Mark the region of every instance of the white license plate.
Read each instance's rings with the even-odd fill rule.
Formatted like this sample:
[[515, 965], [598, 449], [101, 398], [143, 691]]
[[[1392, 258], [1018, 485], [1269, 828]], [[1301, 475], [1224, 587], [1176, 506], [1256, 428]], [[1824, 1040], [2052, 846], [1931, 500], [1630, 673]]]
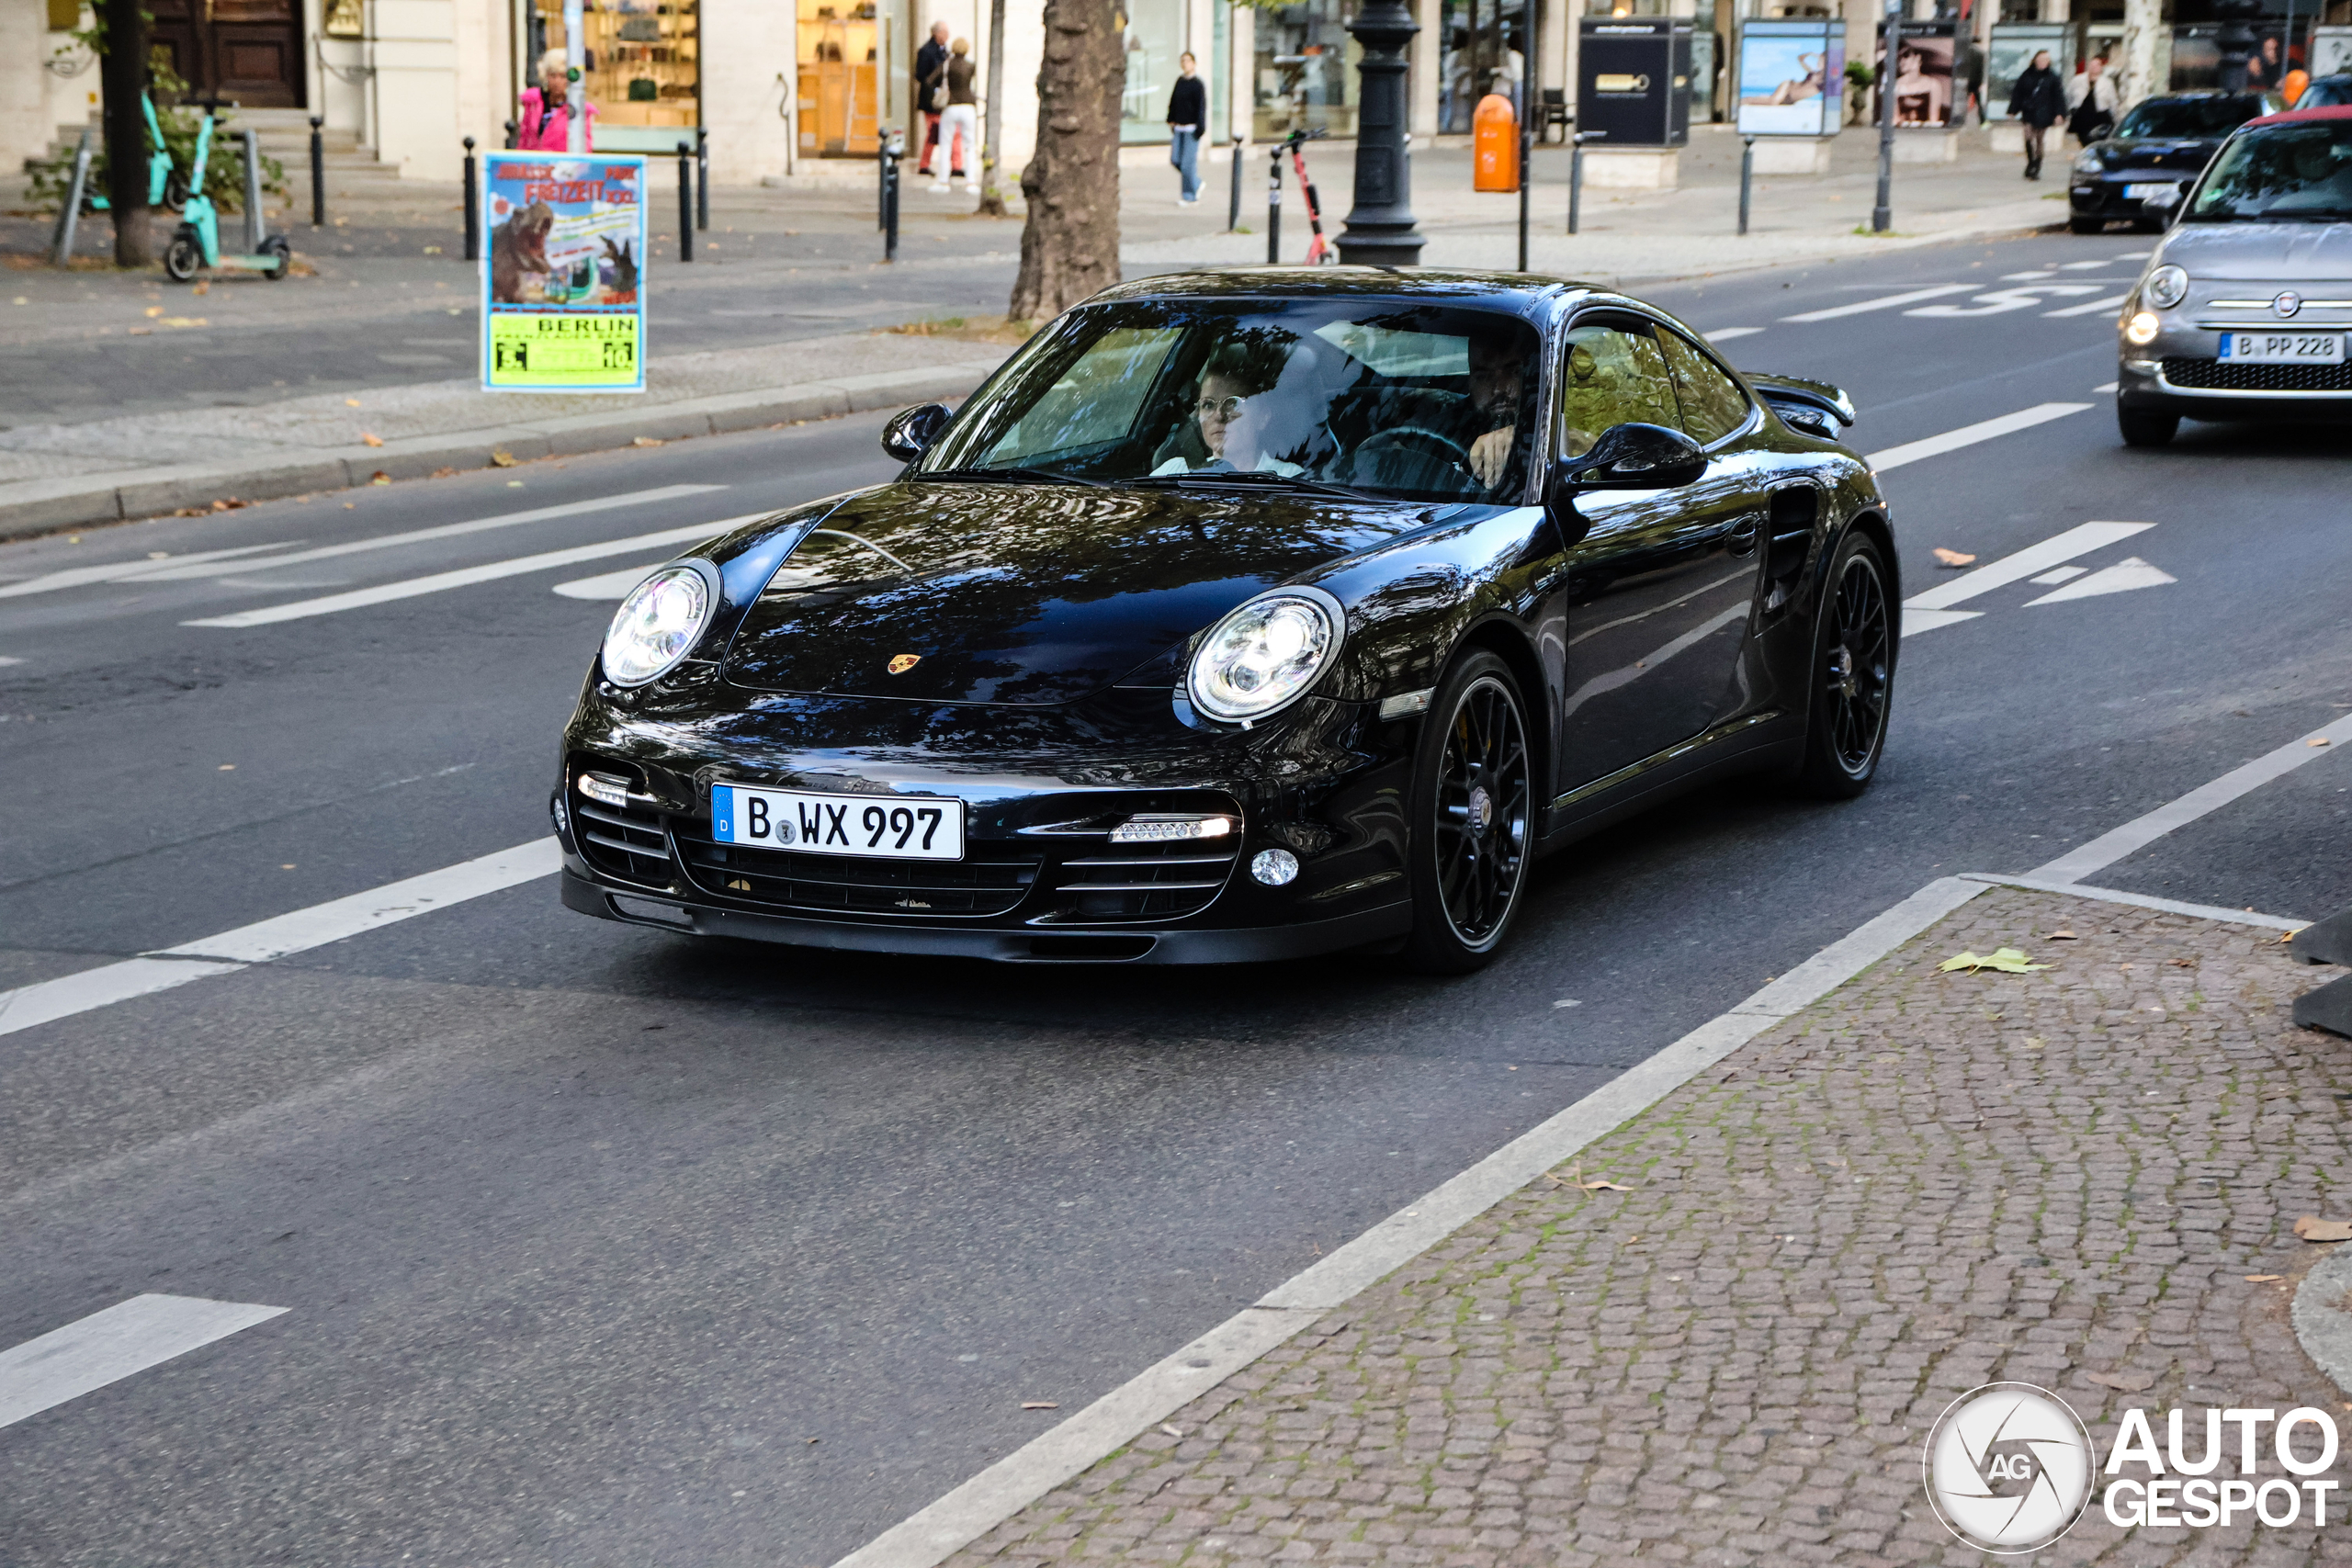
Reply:
[[2343, 364], [2345, 357], [2345, 338], [2343, 333], [2227, 332], [2222, 334], [2218, 359], [2233, 363]]
[[953, 797], [821, 794], [767, 790], [718, 784], [712, 790], [715, 840], [741, 846], [859, 857], [959, 861], [964, 855], [963, 802]]
[[2127, 199], [2142, 200], [2165, 194], [2177, 194], [2179, 186], [2174, 182], [2158, 182], [2154, 183], [2132, 183], [2125, 186], [2123, 194]]

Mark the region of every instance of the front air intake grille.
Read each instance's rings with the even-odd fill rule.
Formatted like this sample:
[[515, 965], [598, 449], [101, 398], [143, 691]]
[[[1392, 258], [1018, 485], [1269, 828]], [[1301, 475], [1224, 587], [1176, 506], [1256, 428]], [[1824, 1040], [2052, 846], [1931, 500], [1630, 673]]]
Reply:
[[2192, 358], [2167, 358], [2163, 361], [2165, 379], [2177, 388], [2199, 389], [2282, 391], [2352, 392], [2352, 364], [2257, 364]]
[[673, 879], [671, 853], [660, 814], [649, 804], [636, 802], [618, 807], [589, 799], [578, 793], [575, 781], [566, 804], [572, 819], [574, 836], [582, 857], [594, 868], [626, 881], [667, 888]]
[[1061, 859], [1053, 880], [1057, 920], [1075, 922], [1108, 919], [1150, 919], [1181, 918], [1206, 907], [1225, 886], [1238, 849], [1238, 838], [1104, 846]]
[[973, 840], [961, 862], [838, 856], [752, 848], [714, 841], [707, 819], [689, 822], [680, 818], [674, 824], [687, 874], [697, 888], [726, 900], [813, 913], [850, 913], [919, 918], [998, 916], [1016, 908], [1035, 883], [1046, 854], [1041, 845]]

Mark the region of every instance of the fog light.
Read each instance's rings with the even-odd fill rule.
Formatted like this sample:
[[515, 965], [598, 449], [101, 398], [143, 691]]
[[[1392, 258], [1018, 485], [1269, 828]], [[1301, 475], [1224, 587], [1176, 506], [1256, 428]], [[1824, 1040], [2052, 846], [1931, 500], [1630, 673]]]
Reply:
[[1250, 873], [1257, 881], [1270, 886], [1284, 886], [1295, 880], [1299, 871], [1299, 863], [1295, 855], [1287, 850], [1276, 848], [1260, 852], [1251, 859]]
[[1230, 817], [1216, 816], [1148, 815], [1131, 818], [1113, 829], [1109, 840], [1114, 845], [1219, 839], [1230, 835], [1237, 826]]
[[2159, 334], [2160, 323], [2158, 317], [2153, 312], [2143, 310], [2133, 314], [2123, 331], [2127, 341], [2135, 345], [2143, 346], [2153, 343]]
[[577, 787], [583, 795], [596, 802], [618, 808], [624, 808], [628, 806], [630, 792], [628, 781], [613, 775], [584, 772], [578, 777]]
[[551, 796], [551, 812], [555, 829], [559, 836], [568, 836], [570, 829], [568, 811], [562, 795], [559, 793]]

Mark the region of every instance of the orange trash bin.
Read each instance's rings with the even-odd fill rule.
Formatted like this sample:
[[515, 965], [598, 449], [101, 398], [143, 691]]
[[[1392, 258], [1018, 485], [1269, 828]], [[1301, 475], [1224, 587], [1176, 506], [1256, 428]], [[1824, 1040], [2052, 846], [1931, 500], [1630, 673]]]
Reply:
[[1489, 94], [1477, 104], [1474, 116], [1474, 191], [1480, 192], [1512, 193], [1519, 189], [1519, 138], [1516, 116], [1510, 97], [1499, 94]]

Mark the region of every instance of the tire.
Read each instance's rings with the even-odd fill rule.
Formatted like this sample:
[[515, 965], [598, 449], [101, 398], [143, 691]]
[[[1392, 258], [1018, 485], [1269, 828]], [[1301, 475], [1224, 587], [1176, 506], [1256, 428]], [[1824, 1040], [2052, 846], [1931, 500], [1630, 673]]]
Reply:
[[2136, 448], [2158, 448], [2167, 446], [2177, 434], [2180, 420], [2180, 415], [2130, 409], [2119, 403], [2117, 415], [2120, 433], [2125, 445]]
[[1858, 797], [1871, 785], [1883, 753], [1890, 713], [1895, 647], [1894, 614], [1883, 555], [1875, 542], [1859, 532], [1849, 532], [1833, 559], [1816, 617], [1815, 649], [1808, 673], [1809, 705], [1803, 754], [1792, 782], [1801, 793], [1819, 799], [1844, 800]]
[[269, 235], [262, 242], [261, 254], [274, 255], [277, 259], [276, 265], [263, 275], [273, 282], [282, 280], [289, 272], [291, 260], [290, 243], [282, 235]]
[[164, 194], [164, 206], [175, 210], [184, 208], [189, 195], [185, 175], [175, 167], [167, 173]]
[[195, 234], [184, 229], [175, 233], [164, 252], [163, 264], [167, 276], [178, 282], [191, 282], [202, 267], [202, 252]]
[[1507, 938], [1523, 897], [1532, 861], [1538, 800], [1523, 701], [1509, 666], [1493, 654], [1478, 649], [1458, 660], [1440, 685], [1419, 739], [1409, 807], [1413, 928], [1403, 951], [1407, 962], [1421, 973], [1453, 975], [1474, 973], [1490, 961]]
[[2070, 232], [2076, 235], [2094, 235], [2103, 233], [2107, 226], [2105, 219], [2093, 217], [2089, 218], [2076, 216], [2069, 218], [2068, 226]]

